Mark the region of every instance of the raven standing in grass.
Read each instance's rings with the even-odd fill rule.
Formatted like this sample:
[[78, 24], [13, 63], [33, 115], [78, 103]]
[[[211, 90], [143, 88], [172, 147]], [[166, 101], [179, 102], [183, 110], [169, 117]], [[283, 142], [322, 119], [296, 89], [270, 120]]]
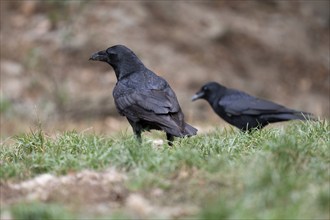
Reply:
[[311, 119], [312, 114], [293, 110], [272, 102], [254, 97], [241, 91], [227, 88], [215, 82], [206, 83], [192, 98], [192, 102], [198, 99], [206, 99], [216, 113], [227, 122], [235, 126], [243, 131], [250, 131], [257, 128], [261, 129], [262, 128], [270, 123], [292, 120], [298, 119], [301, 120]]
[[175, 137], [180, 137], [196, 135], [197, 129], [184, 122], [184, 115], [181, 109], [176, 96], [174, 92], [166, 81], [145, 67], [143, 63], [139, 59], [130, 49], [122, 45], [115, 45], [105, 50], [94, 53], [90, 58], [90, 60], [106, 62], [113, 67], [117, 78], [117, 82], [113, 92], [115, 104], [119, 113], [127, 118], [133, 129], [135, 135], [141, 142], [141, 132], [153, 129], [165, 131], [170, 145]]

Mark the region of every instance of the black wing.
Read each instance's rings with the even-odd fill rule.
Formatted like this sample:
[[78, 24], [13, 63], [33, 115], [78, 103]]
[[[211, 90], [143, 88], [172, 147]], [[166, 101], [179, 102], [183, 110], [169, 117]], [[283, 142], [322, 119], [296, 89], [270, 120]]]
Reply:
[[242, 92], [237, 91], [231, 94], [229, 94], [225, 96], [220, 100], [218, 104], [223, 108], [227, 114], [234, 115], [256, 115], [269, 114], [286, 113], [290, 113], [294, 112], [294, 110], [288, 109], [281, 105], [265, 100], [254, 97]]
[[115, 98], [115, 102], [118, 109], [120, 113], [124, 111], [129, 107], [133, 105], [138, 106], [145, 110], [145, 114], [150, 114], [150, 112], [157, 114], [163, 114], [174, 113], [180, 111], [179, 104], [176, 97], [174, 93], [170, 88], [167, 88], [163, 90], [154, 90], [156, 89], [148, 90], [144, 90], [127, 92]]
[[145, 121], [150, 125], [161, 128], [168, 133], [181, 137], [190, 133], [184, 128], [188, 126], [185, 124], [183, 119], [184, 117], [174, 93], [170, 88], [163, 90], [151, 90], [135, 91], [131, 93], [123, 95], [114, 99], [119, 113], [125, 116], [130, 120], [134, 122]]

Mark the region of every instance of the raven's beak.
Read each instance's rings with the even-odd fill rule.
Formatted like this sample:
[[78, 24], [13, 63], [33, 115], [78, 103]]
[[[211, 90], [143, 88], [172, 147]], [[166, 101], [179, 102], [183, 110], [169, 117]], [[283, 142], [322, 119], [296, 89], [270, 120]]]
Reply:
[[203, 91], [199, 91], [201, 92], [197, 92], [193, 97], [192, 95], [191, 101], [194, 101], [201, 98], [205, 95]]
[[100, 61], [105, 61], [105, 63], [108, 59], [108, 56], [106, 52], [107, 51], [100, 51], [98, 52], [97, 52], [91, 55], [91, 58], [90, 56], [89, 60]]

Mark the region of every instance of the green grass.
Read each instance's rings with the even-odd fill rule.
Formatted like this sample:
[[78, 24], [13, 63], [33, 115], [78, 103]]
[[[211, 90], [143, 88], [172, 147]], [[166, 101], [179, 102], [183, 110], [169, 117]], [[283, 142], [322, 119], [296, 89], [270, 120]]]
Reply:
[[20, 204], [14, 205], [11, 209], [13, 215], [15, 219], [34, 220], [51, 220], [68, 219], [72, 219], [72, 216], [71, 216], [66, 212], [64, 208], [58, 205], [48, 205], [40, 203], [29, 203], [27, 204]]
[[[1, 145], [0, 158], [1, 163], [0, 178], [4, 181], [16, 181], [30, 178], [42, 173], [52, 173], [58, 175], [87, 168], [101, 170], [112, 165], [129, 176], [126, 185], [129, 191], [144, 192], [147, 198], [160, 205], [179, 206], [183, 204], [193, 204], [201, 207], [201, 211], [196, 217], [207, 219], [220, 219], [225, 218], [240, 219], [244, 218], [273, 219], [285, 218], [296, 219], [328, 219], [330, 203], [329, 179], [330, 159], [330, 127], [327, 121], [300, 123], [299, 122], [287, 123], [285, 128], [268, 128], [248, 134], [233, 130], [225, 131], [216, 129], [212, 133], [176, 140], [172, 148], [165, 144], [163, 147], [154, 147], [147, 137], [142, 144], [137, 143], [132, 135], [125, 134], [110, 138], [93, 134], [79, 133], [74, 131], [60, 134], [52, 138], [47, 136], [40, 130], [15, 137], [13, 143]], [[156, 199], [148, 194], [149, 189], [160, 188], [164, 190], [165, 196]], [[184, 178], [178, 178], [183, 171], [187, 172], [188, 176]]]

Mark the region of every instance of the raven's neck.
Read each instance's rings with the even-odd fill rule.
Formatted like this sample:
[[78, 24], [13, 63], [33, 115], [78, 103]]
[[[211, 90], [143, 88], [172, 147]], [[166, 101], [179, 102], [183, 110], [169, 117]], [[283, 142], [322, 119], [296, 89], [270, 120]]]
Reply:
[[220, 88], [216, 91], [209, 94], [206, 98], [206, 99], [212, 107], [213, 105], [217, 106], [221, 99], [225, 96], [226, 90], [227, 89], [223, 87], [221, 88]]
[[116, 64], [111, 64], [114, 70], [118, 81], [123, 78], [124, 78], [133, 73], [138, 72], [145, 70], [145, 67], [142, 62], [138, 59], [126, 59]]
[[217, 94], [215, 93], [207, 97], [207, 99], [206, 99], [211, 106], [218, 105], [219, 101], [221, 100], [222, 96], [217, 96]]

